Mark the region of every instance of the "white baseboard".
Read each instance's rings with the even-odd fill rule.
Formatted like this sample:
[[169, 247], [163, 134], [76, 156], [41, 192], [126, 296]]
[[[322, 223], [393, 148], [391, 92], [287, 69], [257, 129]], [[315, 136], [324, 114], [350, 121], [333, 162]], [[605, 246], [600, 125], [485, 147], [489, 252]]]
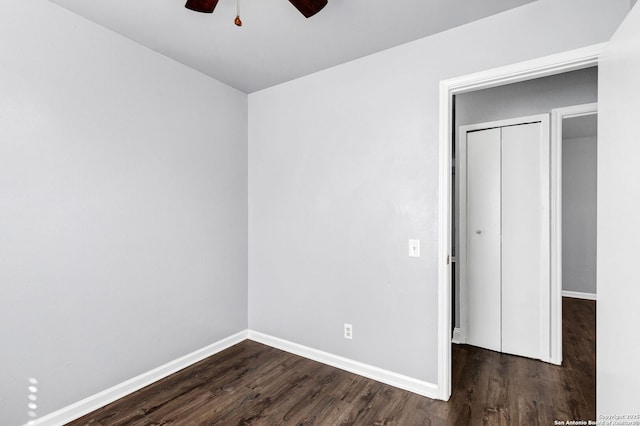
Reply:
[[243, 341], [248, 338], [248, 330], [240, 332], [165, 364], [89, 397], [28, 423], [28, 425], [36, 425], [55, 426], [68, 423], [123, 397], [170, 375], [180, 370]]
[[47, 426], [56, 426], [68, 423], [168, 376], [247, 339], [251, 340], [347, 371], [402, 389], [434, 399], [441, 399], [439, 394], [437, 385], [328, 353], [254, 331], [246, 330], [240, 332], [142, 374], [28, 423], [28, 425]]
[[439, 393], [437, 385], [356, 361], [312, 348], [262, 333], [250, 330], [248, 337], [251, 340], [297, 355], [319, 362], [356, 374], [405, 390], [434, 399], [441, 399]]
[[596, 301], [597, 299], [597, 295], [593, 293], [576, 292], [572, 291], [568, 291], [562, 290], [562, 296], [565, 297], [583, 299]]
[[462, 330], [461, 329], [456, 327], [453, 331], [452, 342], [452, 343], [457, 344], [464, 344], [466, 343], [466, 339]]

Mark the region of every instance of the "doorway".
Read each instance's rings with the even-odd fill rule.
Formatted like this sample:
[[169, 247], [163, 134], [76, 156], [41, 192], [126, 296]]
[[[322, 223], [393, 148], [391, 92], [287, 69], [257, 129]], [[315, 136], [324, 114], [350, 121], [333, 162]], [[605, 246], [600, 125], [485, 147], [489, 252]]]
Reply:
[[[472, 321], [466, 320], [475, 298], [463, 293], [463, 283], [471, 282], [463, 272], [468, 258], [457, 258], [463, 255], [468, 241], [474, 241], [474, 235], [466, 239], [462, 228], [465, 224], [465, 210], [460, 207], [470, 192], [463, 193], [463, 183], [473, 185], [462, 178], [466, 165], [462, 164], [466, 150], [461, 130], [485, 126], [517, 124], [522, 119], [512, 117], [522, 113], [548, 115], [557, 109], [557, 114], [570, 114], [562, 111], [569, 105], [595, 102], [597, 98], [597, 68], [590, 67], [582, 69], [487, 89], [473, 91], [455, 96], [454, 127], [458, 128], [458, 137], [454, 139], [454, 152], [452, 160], [458, 167], [454, 198], [460, 208], [454, 211], [453, 233], [452, 244], [457, 256], [456, 271], [458, 293], [454, 299], [458, 314], [456, 342], [473, 342], [473, 336], [465, 336], [465, 331], [480, 324], [485, 317], [503, 315], [502, 309], [489, 309], [484, 303], [477, 309], [484, 312]], [[507, 280], [510, 284], [501, 289], [519, 288], [535, 278], [541, 288], [537, 293], [532, 287], [527, 293], [529, 297], [541, 301], [534, 306], [546, 313], [541, 314], [523, 300], [519, 304], [506, 302], [500, 306], [520, 306], [519, 311], [540, 320], [537, 330], [521, 316], [513, 315], [501, 323], [501, 329], [506, 329], [508, 335], [514, 338], [522, 334], [521, 347], [528, 346], [531, 350], [514, 350], [510, 352], [557, 364], [561, 363], [561, 288], [562, 278], [550, 272], [562, 269], [560, 264], [562, 249], [555, 243], [561, 241], [561, 204], [552, 202], [552, 198], [560, 201], [561, 187], [551, 194], [548, 190], [543, 193], [539, 191], [539, 197], [545, 203], [518, 203], [529, 206], [516, 212], [514, 219], [507, 215], [502, 219], [519, 221], [528, 217], [528, 211], [544, 211], [547, 223], [552, 222], [552, 229], [547, 224], [543, 230], [531, 222], [530, 227], [521, 229], [515, 241], [526, 240], [530, 243], [506, 248], [504, 255], [513, 257], [509, 262], [500, 265], [499, 272], [493, 282], [500, 281], [503, 272], [509, 275], [509, 270], [502, 271], [502, 267], [512, 263], [517, 264], [519, 254], [533, 261], [526, 267], [521, 267]], [[544, 152], [525, 154], [526, 150], [518, 148], [515, 154], [523, 154], [522, 161], [510, 177], [503, 179], [505, 183], [515, 182], [524, 183], [522, 171], [538, 161], [542, 155], [546, 158], [537, 168], [546, 181], [542, 187], [550, 188], [549, 181], [556, 188], [562, 181], [560, 162], [562, 157], [560, 139], [554, 139], [552, 149], [547, 132], [544, 139], [538, 143], [545, 148]], [[504, 159], [501, 164], [508, 166], [513, 161]], [[552, 127], [558, 126], [562, 123], [555, 120]], [[551, 161], [554, 166], [549, 173]]]
[[[591, 300], [596, 300], [596, 228], [597, 188], [597, 102], [555, 109], [552, 112], [552, 149], [553, 153], [551, 166], [554, 177], [552, 188], [552, 210], [554, 214], [552, 232], [552, 280], [555, 292], [552, 309], [557, 318], [563, 319], [562, 298], [567, 297]], [[553, 344], [552, 357], [554, 363], [561, 364], [563, 359], [562, 337], [561, 330], [552, 329], [552, 340]]]
[[[453, 324], [453, 311], [452, 298], [453, 287], [451, 279], [455, 257], [452, 257], [452, 236], [454, 203], [453, 199], [454, 187], [452, 178], [454, 142], [453, 132], [454, 126], [453, 112], [454, 96], [472, 91], [499, 86], [596, 66], [599, 56], [603, 49], [604, 45], [596, 45], [561, 54], [470, 75], [441, 82], [440, 93], [440, 194], [439, 249], [438, 300], [440, 308], [438, 317], [439, 331], [438, 357], [439, 361], [438, 374], [438, 393], [441, 399], [448, 400], [451, 395], [451, 344]], [[558, 324], [552, 324], [554, 330]]]

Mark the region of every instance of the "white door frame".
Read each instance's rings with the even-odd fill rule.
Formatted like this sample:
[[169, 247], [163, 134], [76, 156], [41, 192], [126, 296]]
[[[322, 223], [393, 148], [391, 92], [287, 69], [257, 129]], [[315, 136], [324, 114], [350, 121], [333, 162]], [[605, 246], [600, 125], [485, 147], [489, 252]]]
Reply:
[[551, 140], [551, 294], [552, 323], [556, 325], [551, 330], [551, 362], [560, 365], [562, 361], [562, 141], [563, 119], [574, 117], [597, 114], [597, 103], [590, 103], [554, 109], [551, 112], [552, 129]]
[[452, 314], [451, 295], [451, 227], [453, 216], [451, 206], [451, 190], [452, 186], [451, 171], [452, 136], [453, 132], [452, 101], [454, 95], [480, 89], [488, 88], [596, 66], [600, 55], [606, 44], [603, 43], [512, 65], [456, 78], [440, 81], [439, 144], [439, 230], [438, 273], [438, 394], [440, 399], [449, 400], [451, 393], [451, 318]]
[[[456, 197], [456, 201], [459, 207], [458, 248], [456, 255], [456, 261], [458, 265], [460, 288], [459, 292], [460, 312], [460, 326], [455, 343], [467, 343], [469, 324], [468, 311], [467, 260], [467, 202], [466, 198], [467, 192], [466, 184], [467, 168], [467, 133], [472, 131], [513, 126], [532, 123], [541, 123], [540, 143], [544, 146], [548, 157], [550, 153], [549, 114], [538, 114], [534, 115], [460, 126], [458, 130], [458, 146], [456, 150], [457, 162], [456, 174], [459, 182], [459, 191]], [[552, 309], [555, 305], [550, 303], [553, 293], [550, 281], [546, 291], [541, 291], [540, 309], [546, 313], [541, 315], [540, 332], [540, 360], [547, 362], [552, 362], [550, 358], [550, 348], [551, 336], [550, 323], [553, 313]], [[551, 266], [547, 264], [547, 269]]]

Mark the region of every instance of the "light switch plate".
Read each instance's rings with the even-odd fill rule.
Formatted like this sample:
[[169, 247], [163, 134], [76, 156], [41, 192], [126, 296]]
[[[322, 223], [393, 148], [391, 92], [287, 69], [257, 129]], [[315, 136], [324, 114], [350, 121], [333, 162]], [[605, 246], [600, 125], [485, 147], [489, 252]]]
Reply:
[[415, 240], [411, 239], [413, 240], [409, 240], [409, 257], [420, 257], [420, 242], [419, 240]]

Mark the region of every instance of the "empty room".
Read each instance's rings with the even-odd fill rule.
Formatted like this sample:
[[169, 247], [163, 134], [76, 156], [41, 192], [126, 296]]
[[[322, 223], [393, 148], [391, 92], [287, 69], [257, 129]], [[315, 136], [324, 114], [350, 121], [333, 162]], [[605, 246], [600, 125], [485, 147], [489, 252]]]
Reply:
[[640, 424], [640, 354], [637, 261], [640, 255], [635, 219], [640, 208], [640, 146], [632, 128], [640, 114], [640, 9], [635, 0], [348, 1], [344, 0], [190, 0], [186, 1], [4, 0], [0, 10], [0, 425], [314, 424], [319, 425]]

